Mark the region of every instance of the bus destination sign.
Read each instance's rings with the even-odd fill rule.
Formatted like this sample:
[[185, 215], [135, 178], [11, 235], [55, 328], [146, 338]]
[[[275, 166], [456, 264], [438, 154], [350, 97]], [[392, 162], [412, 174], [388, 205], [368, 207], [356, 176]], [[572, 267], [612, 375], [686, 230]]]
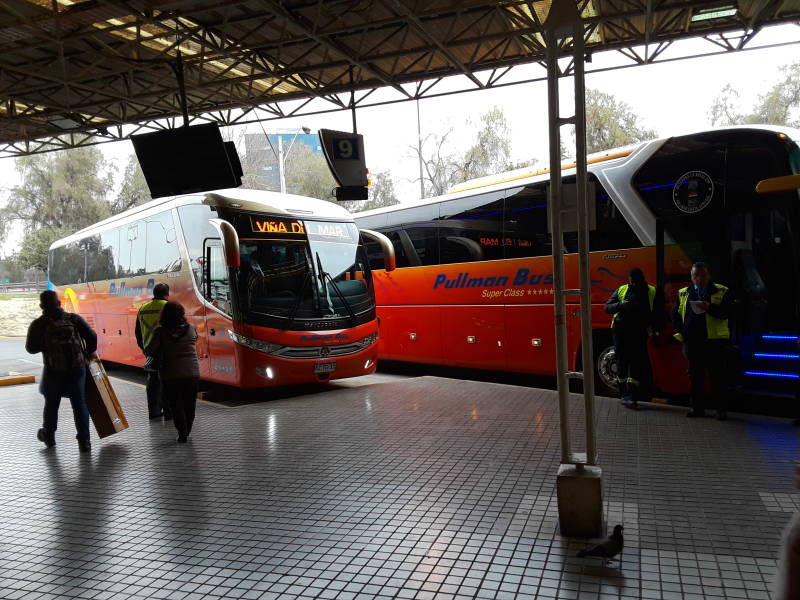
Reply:
[[291, 220], [271, 218], [259, 218], [250, 216], [250, 221], [252, 232], [257, 233], [297, 235], [306, 233], [302, 222], [295, 220]]

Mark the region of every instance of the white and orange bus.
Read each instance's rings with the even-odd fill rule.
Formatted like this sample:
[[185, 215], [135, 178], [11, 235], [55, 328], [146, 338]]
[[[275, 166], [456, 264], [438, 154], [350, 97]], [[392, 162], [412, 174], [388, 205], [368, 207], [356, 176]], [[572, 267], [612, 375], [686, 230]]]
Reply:
[[315, 382], [369, 374], [376, 369], [378, 328], [372, 279], [360, 234], [349, 212], [334, 203], [286, 194], [242, 189], [232, 189], [153, 200], [55, 242], [49, 252], [49, 284], [63, 298], [66, 309], [81, 314], [98, 333], [98, 352], [103, 359], [140, 367], [145, 359], [135, 342], [134, 331], [137, 309], [151, 298], [155, 283], [169, 284], [170, 298], [184, 305], [188, 320], [198, 328], [201, 379], [248, 389]]
[[[796, 383], [800, 361], [797, 346], [800, 254], [800, 204], [796, 190], [759, 197], [754, 189], [760, 180], [800, 172], [799, 130], [741, 126], [651, 141], [590, 157], [588, 170], [593, 192], [594, 228], [590, 233], [593, 341], [599, 390], [610, 393], [616, 386], [616, 366], [609, 324], [603, 305], [615, 288], [626, 281], [627, 271], [637, 265], [663, 292], [665, 313], [670, 309], [680, 287], [688, 284], [689, 265], [700, 258], [710, 263], [714, 279], [729, 286], [736, 299], [733, 326], [735, 346], [741, 350], [741, 384], [764, 388]], [[379, 355], [383, 359], [548, 375], [555, 375], [551, 240], [548, 230], [548, 170], [522, 169], [461, 184], [443, 196], [357, 214], [357, 225], [384, 233], [394, 244], [398, 270], [381, 272], [381, 250], [368, 244], [381, 323]], [[678, 345], [664, 344], [650, 348], [656, 386], [666, 393], [685, 390], [685, 364]], [[581, 369], [579, 305], [567, 304], [570, 369]], [[567, 255], [566, 288], [578, 288], [577, 254]], [[577, 253], [577, 238], [568, 233], [564, 241], [567, 253]], [[564, 165], [564, 183], [575, 179], [574, 165]]]

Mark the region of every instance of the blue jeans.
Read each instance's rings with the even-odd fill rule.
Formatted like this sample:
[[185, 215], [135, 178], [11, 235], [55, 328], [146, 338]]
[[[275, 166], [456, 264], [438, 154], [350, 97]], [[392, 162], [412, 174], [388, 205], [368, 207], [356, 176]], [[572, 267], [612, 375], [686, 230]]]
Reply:
[[65, 372], [44, 371], [40, 390], [45, 399], [43, 415], [43, 428], [48, 439], [53, 440], [57, 428], [59, 407], [62, 397], [68, 397], [71, 402], [78, 440], [90, 441], [89, 424], [89, 413], [85, 398], [85, 390], [86, 368], [80, 368]]

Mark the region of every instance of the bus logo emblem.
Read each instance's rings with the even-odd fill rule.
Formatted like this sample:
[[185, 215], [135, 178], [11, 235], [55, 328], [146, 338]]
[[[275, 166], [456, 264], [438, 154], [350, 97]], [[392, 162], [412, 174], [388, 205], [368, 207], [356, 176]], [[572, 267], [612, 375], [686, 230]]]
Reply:
[[689, 214], [695, 214], [704, 210], [710, 203], [714, 194], [714, 183], [711, 177], [703, 171], [697, 170], [687, 172], [678, 179], [673, 188], [673, 201], [675, 205], [681, 212]]
[[320, 356], [320, 357], [325, 358], [329, 357], [331, 352], [329, 347], [321, 347], [319, 352]]

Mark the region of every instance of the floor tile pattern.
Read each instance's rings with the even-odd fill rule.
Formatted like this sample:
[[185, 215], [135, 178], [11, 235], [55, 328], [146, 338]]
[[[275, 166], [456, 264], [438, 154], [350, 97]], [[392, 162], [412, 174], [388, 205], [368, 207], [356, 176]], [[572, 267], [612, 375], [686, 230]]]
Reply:
[[[48, 451], [34, 438], [43, 405], [34, 385], [0, 390], [0, 598], [46, 600], [62, 598], [212, 600], [224, 598], [449, 599], [483, 598], [678, 599], [768, 598], [781, 529], [798, 505], [790, 477], [800, 438], [785, 420], [734, 415], [724, 424], [712, 419], [688, 420], [679, 409], [653, 405], [634, 413], [605, 398], [597, 401], [598, 435], [607, 523], [625, 525], [626, 546], [620, 561], [606, 567], [597, 559], [574, 557], [590, 541], [564, 538], [558, 532], [555, 478], [560, 458], [556, 393], [512, 386], [423, 377], [228, 408], [201, 402], [190, 444], [177, 446], [172, 424], [148, 422], [142, 386], [115, 382], [132, 428], [95, 444], [91, 455], [79, 455], [67, 400], [62, 407], [56, 447]], [[578, 397], [571, 400], [572, 425], [579, 425]]]

